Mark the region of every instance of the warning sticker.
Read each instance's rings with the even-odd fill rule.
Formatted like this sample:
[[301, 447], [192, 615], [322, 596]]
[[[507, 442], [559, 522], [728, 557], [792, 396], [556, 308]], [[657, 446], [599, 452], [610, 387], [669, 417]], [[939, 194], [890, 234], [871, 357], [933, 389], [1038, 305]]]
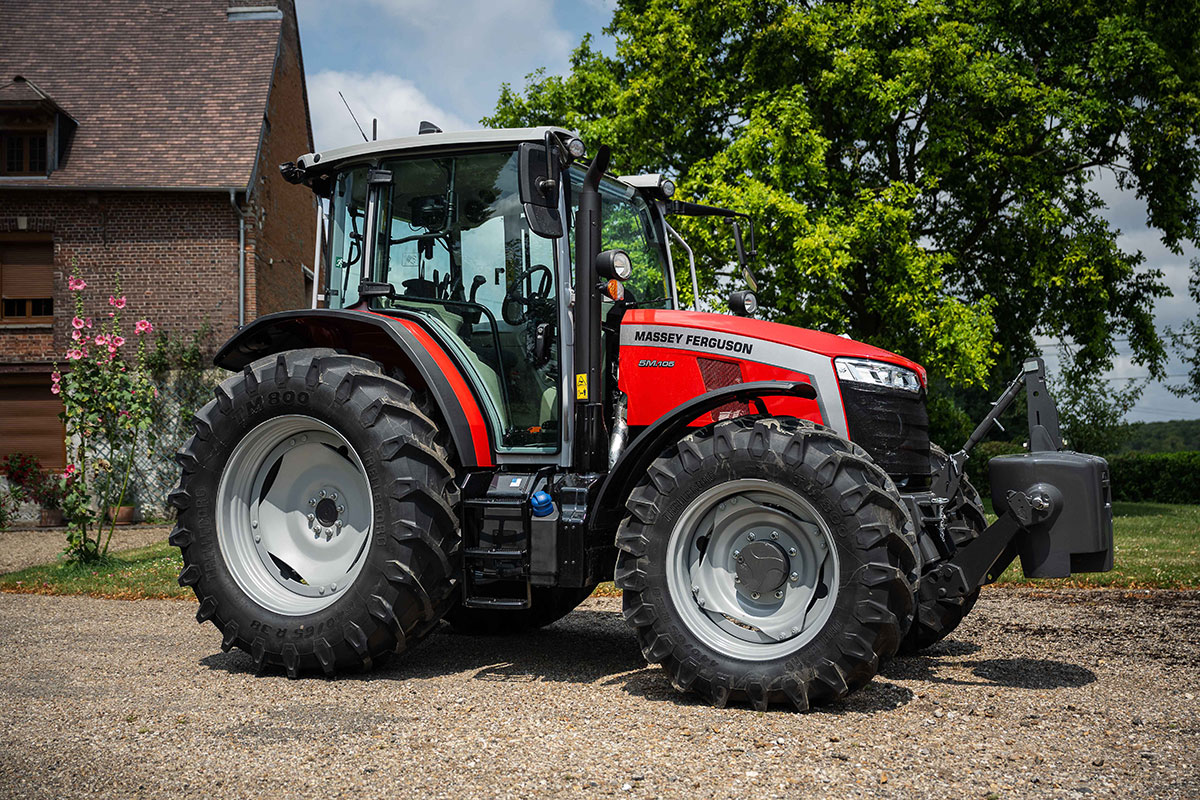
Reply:
[[588, 379], [586, 374], [576, 374], [576, 396], [577, 400], [588, 400]]

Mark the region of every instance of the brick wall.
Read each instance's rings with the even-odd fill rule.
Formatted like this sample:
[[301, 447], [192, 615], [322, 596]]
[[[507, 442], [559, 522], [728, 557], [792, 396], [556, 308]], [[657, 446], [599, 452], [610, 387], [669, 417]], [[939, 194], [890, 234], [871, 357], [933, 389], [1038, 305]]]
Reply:
[[285, 8], [284, 26], [266, 115], [265, 132], [255, 176], [256, 185], [251, 196], [255, 217], [252, 238], [254, 301], [252, 307], [258, 315], [310, 306], [311, 297], [305, 295], [302, 266], [313, 268], [316, 202], [310, 188], [286, 183], [277, 166], [312, 150], [306, 108], [299, 41], [288, 3], [280, 2], [280, 7]]
[[207, 319], [213, 326], [218, 344], [234, 332], [237, 322], [237, 219], [230, 206], [228, 193], [20, 191], [0, 192], [0, 232], [45, 232], [52, 236], [55, 246], [55, 322], [52, 330], [0, 327], [0, 370], [12, 371], [17, 363], [48, 362], [65, 349], [73, 303], [66, 281], [73, 264], [89, 285], [83, 293], [87, 315], [102, 319], [110, 309], [107, 301], [119, 271], [128, 302], [125, 318], [131, 330], [133, 321], [143, 316], [170, 333], [185, 335], [195, 330]]

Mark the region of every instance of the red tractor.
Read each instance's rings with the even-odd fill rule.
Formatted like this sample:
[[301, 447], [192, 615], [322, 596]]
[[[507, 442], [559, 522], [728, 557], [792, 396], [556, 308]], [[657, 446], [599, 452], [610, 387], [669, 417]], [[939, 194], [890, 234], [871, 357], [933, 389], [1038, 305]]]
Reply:
[[[963, 449], [950, 456], [929, 442], [924, 369], [904, 357], [846, 338], [755, 319], [752, 292], [731, 294], [732, 316], [679, 309], [675, 256], [691, 250], [667, 221], [674, 214], [732, 217], [737, 259], [748, 280], [754, 230], [731, 211], [672, 200], [673, 185], [656, 175], [610, 177], [606, 146], [584, 164], [585, 145], [568, 130], [545, 128], [445, 133], [425, 124], [421, 135], [304, 155], [280, 169], [331, 205], [323, 307], [265, 316], [242, 328], [216, 355], [216, 364], [233, 372], [195, 417], [195, 434], [178, 456], [184, 474], [172, 500], [180, 514], [170, 541], [183, 551], [180, 583], [195, 588], [199, 621], [210, 621], [260, 669], [281, 666], [289, 676], [367, 668], [405, 650], [445, 620], [459, 632], [500, 633], [535, 628], [561, 618], [609, 578], [623, 591], [624, 614], [649, 662], [661, 663], [675, 685], [713, 702], [790, 703], [798, 709], [839, 698], [868, 682], [888, 658], [938, 641], [959, 623], [986, 584], [1019, 554], [1028, 577], [1111, 569], [1113, 540], [1107, 466], [1101, 458], [1064, 451], [1040, 360], [1030, 361]], [[1027, 389], [1031, 452], [992, 460], [990, 472], [997, 521], [988, 528], [979, 495], [962, 474], [967, 454], [1025, 385]]]

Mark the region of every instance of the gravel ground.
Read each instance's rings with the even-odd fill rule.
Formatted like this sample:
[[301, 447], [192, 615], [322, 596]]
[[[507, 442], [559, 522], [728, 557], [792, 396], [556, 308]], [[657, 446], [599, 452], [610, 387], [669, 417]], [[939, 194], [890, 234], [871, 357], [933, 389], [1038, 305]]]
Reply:
[[1200, 797], [1200, 592], [1124, 593], [1099, 590], [1040, 595], [1031, 590], [988, 589], [959, 634], [920, 657], [894, 660], [871, 685], [840, 704], [808, 714], [710, 708], [673, 692], [660, 669], [646, 667], [620, 616], [618, 599], [596, 598], [545, 631], [515, 638], [479, 639], [438, 632], [401, 663], [371, 674], [332, 681], [252, 675], [248, 655], [220, 652], [216, 630], [192, 622], [193, 603], [0, 595], [0, 669], [5, 709], [0, 735], [0, 795], [7, 798], [130, 797], [558, 797], [564, 796], [709, 797]]
[[[0, 532], [0, 573], [16, 571], [27, 567], [54, 561], [65, 547], [65, 528], [34, 528]], [[136, 525], [116, 527], [109, 548], [110, 552], [138, 548], [166, 540], [171, 530], [171, 525]]]

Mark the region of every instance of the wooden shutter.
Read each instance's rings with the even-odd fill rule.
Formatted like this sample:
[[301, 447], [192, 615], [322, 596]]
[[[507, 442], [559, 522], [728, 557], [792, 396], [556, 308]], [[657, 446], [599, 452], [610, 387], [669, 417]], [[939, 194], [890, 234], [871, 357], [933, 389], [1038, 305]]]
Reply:
[[53, 297], [53, 244], [49, 242], [0, 242], [0, 291], [5, 299], [36, 299]]
[[64, 427], [57, 415], [64, 409], [58, 397], [50, 392], [50, 373], [24, 373], [13, 375], [0, 374], [0, 457], [16, 451], [35, 455], [47, 469], [62, 470], [65, 466], [65, 438]]

